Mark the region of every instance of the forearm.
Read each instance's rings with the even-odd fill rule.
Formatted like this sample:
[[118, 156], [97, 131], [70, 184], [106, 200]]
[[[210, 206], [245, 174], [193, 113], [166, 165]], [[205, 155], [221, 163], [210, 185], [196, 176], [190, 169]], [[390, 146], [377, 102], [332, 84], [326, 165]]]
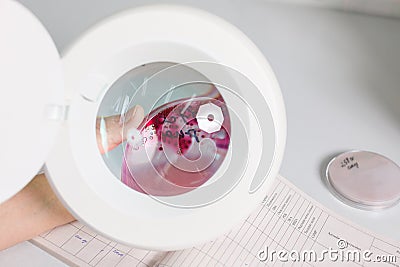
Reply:
[[[0, 205], [0, 250], [4, 249], [25, 240], [28, 240], [40, 234], [57, 226], [70, 222], [74, 220], [73, 216], [64, 208], [53, 192], [44, 175], [38, 175], [22, 190], [11, 199]], [[97, 121], [97, 140], [101, 154], [117, 146], [123, 141], [122, 138], [127, 135], [123, 131], [133, 128], [137, 128], [144, 118], [144, 111], [142, 107], [138, 105], [126, 112], [123, 122], [119, 115], [115, 116], [105, 117], [102, 126], [100, 117]], [[103, 137], [101, 130], [106, 130]], [[103, 149], [103, 138], [105, 144]]]
[[60, 225], [70, 222], [74, 220], [73, 216], [66, 210], [55, 195], [47, 181], [46, 177], [42, 174], [37, 176], [21, 191], [9, 200], [0, 205], [0, 250], [4, 249], [23, 241], [28, 240], [48, 230]]

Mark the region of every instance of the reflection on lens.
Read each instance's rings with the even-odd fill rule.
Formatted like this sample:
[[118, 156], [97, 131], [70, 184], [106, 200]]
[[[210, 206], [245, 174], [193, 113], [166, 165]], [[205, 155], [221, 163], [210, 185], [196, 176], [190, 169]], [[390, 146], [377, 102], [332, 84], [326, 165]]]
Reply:
[[[139, 192], [156, 196], [169, 196], [178, 195], [193, 190], [207, 182], [218, 170], [226, 157], [230, 142], [230, 119], [228, 109], [224, 100], [217, 88], [211, 83], [202, 74], [191, 68], [171, 63], [160, 62], [143, 65], [130, 71], [114, 83], [102, 101], [98, 115], [103, 118], [109, 115], [121, 114], [121, 119], [135, 105], [143, 106], [147, 115], [144, 120], [138, 128], [127, 128], [123, 130], [125, 142], [115, 149], [106, 153], [103, 158], [113, 173], [126, 185]], [[174, 72], [164, 75], [156, 75], [170, 66], [174, 66]]]
[[[229, 116], [221, 95], [217, 99], [203, 98], [195, 98], [175, 101], [161, 106], [150, 114], [141, 131], [142, 141], [140, 145], [133, 142], [128, 142], [125, 152], [125, 158], [122, 169], [122, 181], [135, 190], [154, 195], [173, 195], [183, 193], [202, 185], [212, 177], [221, 165], [226, 155], [230, 140], [229, 133]], [[196, 117], [200, 108], [211, 103], [221, 110], [225, 118], [217, 131], [211, 132], [201, 128]]]

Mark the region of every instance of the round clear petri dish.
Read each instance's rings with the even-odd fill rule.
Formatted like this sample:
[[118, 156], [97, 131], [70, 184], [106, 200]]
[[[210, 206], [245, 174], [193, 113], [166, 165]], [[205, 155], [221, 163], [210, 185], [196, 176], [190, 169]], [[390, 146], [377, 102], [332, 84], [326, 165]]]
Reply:
[[[119, 78], [111, 87], [103, 99], [98, 112], [96, 127], [100, 142], [99, 147], [104, 161], [114, 175], [126, 185], [138, 192], [155, 196], [171, 196], [186, 193], [203, 185], [219, 170], [227, 155], [230, 143], [231, 128], [229, 111], [225, 101], [217, 87], [199, 72], [185, 65], [171, 62], [153, 62], [136, 67]], [[134, 125], [138, 116], [134, 117], [138, 106], [143, 109], [144, 117], [138, 125]], [[189, 78], [191, 82], [186, 82]]]
[[393, 161], [377, 153], [366, 151], [355, 150], [340, 154], [332, 159], [329, 163], [326, 170], [326, 177], [329, 189], [332, 193], [346, 204], [352, 207], [367, 210], [381, 210], [390, 207], [400, 202], [400, 167]]

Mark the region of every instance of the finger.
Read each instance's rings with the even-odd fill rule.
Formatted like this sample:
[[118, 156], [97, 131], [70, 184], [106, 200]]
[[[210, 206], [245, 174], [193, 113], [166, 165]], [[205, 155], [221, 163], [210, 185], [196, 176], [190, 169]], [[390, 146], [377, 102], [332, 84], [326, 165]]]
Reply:
[[125, 137], [126, 132], [133, 128], [138, 128], [138, 127], [142, 122], [144, 118], [144, 109], [139, 105], [137, 105], [134, 107], [126, 113], [125, 117], [125, 121], [122, 126], [124, 135]]
[[103, 154], [113, 149], [122, 143], [123, 140], [126, 139], [126, 134], [128, 130], [134, 128], [136, 129], [144, 119], [144, 111], [142, 107], [137, 105], [132, 108], [126, 113], [121, 115], [116, 115], [98, 119], [98, 128], [97, 141], [100, 152]]

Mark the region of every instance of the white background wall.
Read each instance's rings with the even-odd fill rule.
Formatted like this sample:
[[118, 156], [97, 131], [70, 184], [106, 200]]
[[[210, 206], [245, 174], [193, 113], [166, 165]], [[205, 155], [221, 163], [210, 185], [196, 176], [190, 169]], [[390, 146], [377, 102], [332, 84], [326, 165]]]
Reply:
[[379, 15], [400, 18], [400, 0], [266, 0], [264, 1], [279, 2], [286, 2], [298, 4], [302, 4], [315, 5], [324, 7], [328, 7], [342, 10], [358, 12], [376, 15]]

